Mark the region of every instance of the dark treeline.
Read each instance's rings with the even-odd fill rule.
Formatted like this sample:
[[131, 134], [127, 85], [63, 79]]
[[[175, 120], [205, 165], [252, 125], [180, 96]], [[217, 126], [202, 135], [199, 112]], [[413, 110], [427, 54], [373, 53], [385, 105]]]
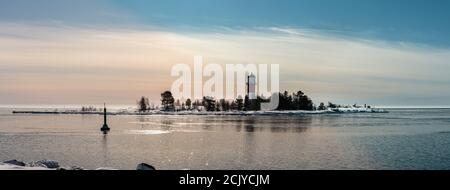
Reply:
[[301, 91], [299, 91], [296, 93], [290, 94], [286, 91], [283, 93], [279, 93], [279, 105], [277, 109], [278, 110], [315, 110], [315, 107], [311, 99]]
[[138, 111], [141, 112], [146, 112], [148, 111], [157, 109], [157, 107], [156, 107], [152, 104], [150, 104], [149, 99], [143, 96], [137, 101], [137, 103]]
[[95, 108], [97, 107], [91, 106], [82, 106], [81, 110], [79, 111], [84, 112], [94, 112], [102, 110], [100, 109]]
[[[270, 101], [270, 97], [266, 98], [261, 96], [257, 96], [257, 99], [249, 100], [248, 96], [243, 97], [239, 95], [235, 100], [217, 99], [205, 96], [200, 100], [194, 100], [188, 99], [185, 101], [175, 100], [175, 99], [170, 91], [166, 91], [161, 94], [161, 110], [166, 111], [181, 111], [185, 110], [214, 111], [247, 111], [260, 110], [262, 103]], [[327, 107], [323, 102], [317, 108], [308, 96], [301, 91], [291, 94], [286, 91], [279, 94], [279, 104], [277, 110], [324, 110], [334, 104], [330, 103]], [[155, 109], [155, 107], [150, 107], [148, 99], [146, 97], [142, 97], [137, 103], [139, 112], [144, 112]]]

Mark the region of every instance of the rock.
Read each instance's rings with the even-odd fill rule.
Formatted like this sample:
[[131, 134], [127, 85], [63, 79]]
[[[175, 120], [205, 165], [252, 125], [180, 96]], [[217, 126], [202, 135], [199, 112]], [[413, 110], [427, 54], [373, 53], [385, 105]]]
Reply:
[[151, 165], [144, 163], [140, 163], [142, 164], [138, 164], [136, 170], [157, 170], [152, 166]]
[[60, 167], [56, 169], [58, 170], [84, 170], [84, 168], [76, 166], [71, 166], [73, 167]]
[[95, 169], [97, 170], [117, 170], [117, 169], [106, 167], [102, 167], [100, 168]]
[[24, 162], [20, 161], [13, 159], [15, 160], [10, 160], [3, 162], [3, 163], [19, 166], [26, 166], [26, 164]]
[[41, 161], [37, 161], [29, 163], [28, 166], [33, 167], [47, 167], [45, 168], [55, 169], [60, 167], [58, 162], [53, 160], [39, 160]]
[[27, 163], [25, 167], [39, 167], [48, 168], [46, 166], [41, 163], [40, 163], [33, 161], [34, 162]]
[[29, 163], [28, 164], [27, 162], [26, 167], [42, 167], [47, 168], [47, 166], [39, 162], [35, 161]]
[[77, 166], [73, 166], [69, 169], [72, 170], [84, 170], [84, 168]]

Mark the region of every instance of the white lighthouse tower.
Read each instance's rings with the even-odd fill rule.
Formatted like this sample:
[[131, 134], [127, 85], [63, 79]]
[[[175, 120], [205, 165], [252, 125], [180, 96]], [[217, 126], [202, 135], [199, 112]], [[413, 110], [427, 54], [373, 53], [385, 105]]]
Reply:
[[252, 72], [247, 78], [247, 90], [248, 98], [251, 100], [253, 100], [257, 98], [256, 95], [256, 77]]

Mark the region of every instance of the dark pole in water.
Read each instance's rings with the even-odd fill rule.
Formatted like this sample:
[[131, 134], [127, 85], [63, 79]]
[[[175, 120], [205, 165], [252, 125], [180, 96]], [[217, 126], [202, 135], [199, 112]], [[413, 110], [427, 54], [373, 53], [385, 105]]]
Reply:
[[107, 124], [107, 117], [106, 108], [106, 104], [104, 104], [104, 123], [101, 129], [101, 132], [102, 130], [103, 134], [107, 134], [110, 130], [110, 129]]

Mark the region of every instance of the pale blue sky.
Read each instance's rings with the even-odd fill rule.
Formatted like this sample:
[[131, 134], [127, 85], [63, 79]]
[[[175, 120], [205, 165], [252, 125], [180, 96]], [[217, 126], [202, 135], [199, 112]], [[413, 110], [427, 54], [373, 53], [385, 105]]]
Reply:
[[367, 38], [423, 43], [440, 46], [450, 47], [450, 25], [448, 21], [450, 17], [450, 1], [446, 0], [311, 0], [199, 0], [192, 1], [186, 0], [169, 0], [159, 1], [137, 0], [98, 0], [94, 1], [82, 0], [73, 1], [69, 0], [0, 0], [0, 20], [19, 21], [42, 21], [47, 20], [85, 24], [106, 24], [123, 23], [132, 20], [139, 25], [161, 26], [174, 28], [191, 27], [206, 29], [217, 26], [238, 27], [284, 26], [318, 29], [331, 32], [335, 32], [344, 35], [352, 35]]
[[154, 23], [172, 26], [179, 24], [203, 27], [218, 26], [242, 27], [261, 26], [284, 26], [312, 28], [338, 32], [345, 35], [355, 35], [360, 37], [375, 38], [386, 40], [407, 41], [425, 43], [436, 45], [450, 46], [450, 26], [448, 22], [450, 18], [450, 1], [446, 0], [330, 0], [243, 0], [204, 0], [188, 1], [184, 0], [150, 1], [143, 0], [127, 1], [116, 0], [115, 2], [136, 15], [145, 23]]

